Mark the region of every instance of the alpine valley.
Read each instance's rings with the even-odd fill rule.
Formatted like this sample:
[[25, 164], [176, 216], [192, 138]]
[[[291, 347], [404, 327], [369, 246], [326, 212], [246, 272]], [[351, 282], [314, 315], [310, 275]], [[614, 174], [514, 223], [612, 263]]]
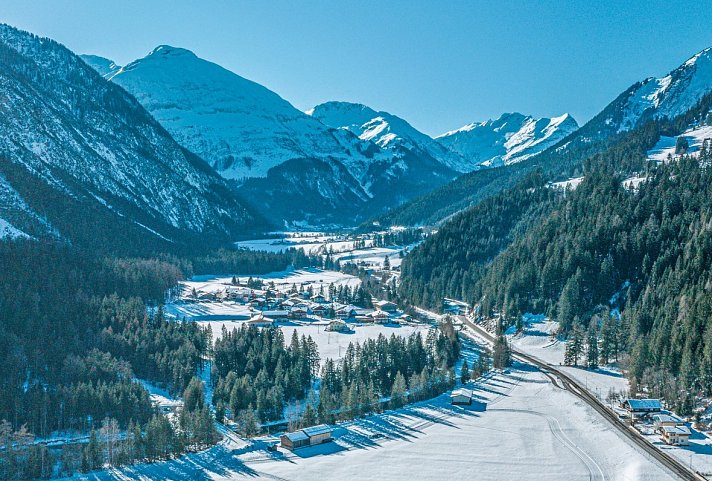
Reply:
[[[68, 481], [377, 479], [382, 480], [703, 480], [712, 473], [712, 49], [696, 53], [666, 75], [636, 81], [583, 124], [561, 110], [532, 116], [509, 106], [486, 119], [465, 116], [441, 135], [428, 135], [403, 117], [356, 102], [330, 100], [302, 111], [270, 89], [182, 48], [162, 44], [126, 66], [99, 55], [79, 55], [57, 42], [0, 23], [0, 481], [64, 478]], [[354, 38], [361, 54], [376, 45], [379, 57], [338, 57], [380, 83], [379, 62], [394, 62], [385, 49], [401, 53], [404, 45], [376, 43], [381, 4]], [[172, 6], [155, 25], [195, 25], [219, 11], [239, 17], [246, 3]], [[334, 24], [337, 2], [298, 25], [300, 39], [312, 42], [334, 30], [345, 43], [353, 18]], [[448, 50], [418, 49], [416, 70], [439, 80], [459, 80]], [[112, 33], [126, 20], [102, 16], [108, 5], [76, 16]], [[284, 15], [283, 8], [261, 22], [256, 42], [294, 41], [286, 26], [283, 39], [261, 33]], [[403, 4], [387, 26], [409, 25], [423, 16]], [[444, 25], [434, 25], [437, 40], [469, 52]], [[476, 46], [510, 62], [500, 40]], [[190, 38], [150, 28], [151, 42]], [[691, 54], [672, 42], [673, 66]], [[593, 96], [592, 85], [576, 85], [576, 94]], [[542, 51], [534, 28], [524, 39]], [[106, 45], [85, 34], [91, 52]], [[608, 56], [584, 57], [606, 69]], [[431, 31], [413, 30], [425, 40], [435, 41]], [[129, 12], [131, 21], [145, 20], [139, 10]], [[526, 77], [526, 61], [515, 63]]]

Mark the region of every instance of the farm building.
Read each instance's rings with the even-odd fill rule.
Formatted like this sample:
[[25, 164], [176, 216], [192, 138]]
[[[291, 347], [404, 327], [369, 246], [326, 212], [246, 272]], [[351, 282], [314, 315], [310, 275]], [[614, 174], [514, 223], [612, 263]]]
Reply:
[[285, 434], [280, 437], [281, 446], [287, 449], [292, 450], [302, 447], [310, 445], [310, 438], [302, 431], [298, 431], [294, 432]]
[[661, 431], [663, 440], [666, 444], [673, 445], [682, 445], [684, 446], [689, 445], [689, 438], [691, 433], [690, 429], [686, 426], [664, 426]]
[[332, 429], [329, 425], [323, 424], [318, 425], [302, 429], [302, 433], [303, 432], [308, 436], [310, 445], [316, 445], [331, 441], [331, 437]]
[[321, 424], [290, 433], [285, 434], [280, 437], [280, 441], [283, 448], [293, 450], [301, 447], [318, 445], [327, 442], [331, 441], [332, 428], [325, 424]]
[[453, 390], [450, 396], [452, 405], [472, 405], [473, 391], [465, 388], [461, 388], [456, 390]]
[[656, 399], [628, 399], [622, 402], [623, 408], [627, 410], [631, 416], [631, 418], [638, 417], [642, 417], [651, 414], [660, 413], [662, 410], [662, 405], [660, 400]]

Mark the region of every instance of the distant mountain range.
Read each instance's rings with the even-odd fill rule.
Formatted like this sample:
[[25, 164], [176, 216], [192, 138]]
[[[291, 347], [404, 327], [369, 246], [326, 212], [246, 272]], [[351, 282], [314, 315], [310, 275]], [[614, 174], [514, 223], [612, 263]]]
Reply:
[[[277, 226], [353, 225], [377, 215], [385, 224], [434, 222], [508, 186], [533, 169], [563, 174], [647, 120], [674, 116], [687, 111], [712, 89], [712, 49], [705, 49], [666, 76], [637, 82], [580, 129], [571, 115], [538, 119], [514, 112], [493, 120], [472, 123], [434, 138], [421, 132], [401, 117], [356, 103], [325, 102], [304, 113], [266, 88], [180, 48], [162, 45], [146, 56], [123, 67], [96, 55], [77, 56], [58, 43], [4, 25], [0, 29], [0, 80], [4, 100], [0, 120], [0, 237], [46, 236], [97, 242], [88, 225], [89, 219], [109, 232], [134, 233], [147, 241], [174, 242], [186, 237], [224, 239]], [[67, 213], [86, 212], [86, 225], [68, 219]]]
[[578, 124], [568, 113], [558, 117], [537, 119], [517, 113], [508, 113], [495, 120], [469, 124], [459, 129], [448, 132], [436, 138], [439, 143], [479, 166], [491, 167], [515, 163], [540, 153], [578, 129]]
[[[511, 114], [512, 118], [523, 119], [517, 129], [492, 127], [488, 136], [479, 134], [493, 122], [486, 122], [471, 130], [472, 139], [465, 140], [464, 135], [436, 140], [416, 129], [403, 119], [386, 112], [379, 112], [363, 105], [344, 102], [326, 102], [304, 114], [270, 90], [199, 57], [185, 49], [162, 45], [144, 57], [121, 68], [109, 59], [88, 55], [83, 59], [107, 79], [124, 87], [186, 148], [202, 157], [224, 178], [235, 181], [238, 190], [262, 212], [277, 222], [320, 224], [350, 224], [398, 205], [448, 182], [460, 174], [499, 163], [501, 158], [510, 163], [539, 152], [577, 127], [575, 121], [566, 115], [559, 122], [546, 119], [540, 121], [518, 114]], [[486, 151], [486, 159], [477, 151], [477, 141]]]

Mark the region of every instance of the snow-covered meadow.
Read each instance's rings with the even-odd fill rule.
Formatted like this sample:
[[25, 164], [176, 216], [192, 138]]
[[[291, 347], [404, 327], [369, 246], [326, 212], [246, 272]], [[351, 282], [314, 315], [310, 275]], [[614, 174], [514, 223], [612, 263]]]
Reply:
[[400, 409], [338, 425], [332, 443], [301, 449], [293, 453], [285, 450], [270, 452], [266, 450], [269, 439], [262, 439], [248, 444], [230, 435], [219, 445], [207, 451], [188, 455], [177, 460], [81, 475], [73, 479], [100, 480], [227, 480], [250, 479], [306, 480], [318, 477], [333, 480], [371, 479], [406, 480], [418, 479], [481, 480], [641, 480], [666, 480], [674, 478], [655, 462], [632, 446], [587, 406], [567, 391], [557, 388], [539, 371], [525, 365], [518, 365], [508, 374], [499, 374], [472, 384], [478, 402], [472, 407], [451, 406], [447, 395]]
[[[325, 255], [330, 252], [333, 260], [344, 262], [349, 261], [357, 263], [365, 263], [370, 266], [379, 267], [383, 265], [384, 260], [387, 255], [392, 267], [399, 266], [401, 261], [400, 253], [403, 249], [408, 250], [414, 246], [373, 247], [373, 239], [367, 237], [333, 234], [318, 232], [283, 232], [279, 238], [266, 238], [241, 241], [235, 243], [236, 247], [249, 250], [272, 252], [281, 252], [291, 248], [300, 249], [311, 255]], [[362, 247], [355, 247], [355, 241], [362, 242]]]

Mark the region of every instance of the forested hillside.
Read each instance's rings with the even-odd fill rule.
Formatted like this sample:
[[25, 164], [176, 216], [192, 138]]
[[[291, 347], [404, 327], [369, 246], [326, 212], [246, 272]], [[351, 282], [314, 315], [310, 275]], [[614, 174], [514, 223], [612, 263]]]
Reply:
[[[651, 121], [602, 154], [591, 156], [585, 163], [585, 178], [579, 186], [559, 196], [536, 194], [548, 188], [528, 189], [526, 182], [455, 217], [405, 259], [402, 266], [404, 281], [398, 294], [412, 302], [437, 307], [443, 296], [452, 296], [480, 304], [482, 316], [500, 312], [511, 323], [525, 312], [544, 313], [558, 320], [564, 333], [574, 326], [599, 328], [612, 308], [622, 311], [620, 318], [614, 316], [621, 348], [630, 354], [630, 376], [643, 383], [667, 386], [667, 399], [682, 401], [681, 396], [692, 388], [712, 393], [712, 303], [710, 299], [712, 248], [712, 172], [709, 167], [712, 157], [709, 151], [659, 165], [647, 164], [641, 153], [663, 133], [679, 134], [686, 125], [706, 121], [710, 99], [709, 95], [692, 111], [672, 121]], [[635, 188], [622, 182], [635, 168], [645, 180]], [[675, 376], [670, 385], [668, 376]]]

